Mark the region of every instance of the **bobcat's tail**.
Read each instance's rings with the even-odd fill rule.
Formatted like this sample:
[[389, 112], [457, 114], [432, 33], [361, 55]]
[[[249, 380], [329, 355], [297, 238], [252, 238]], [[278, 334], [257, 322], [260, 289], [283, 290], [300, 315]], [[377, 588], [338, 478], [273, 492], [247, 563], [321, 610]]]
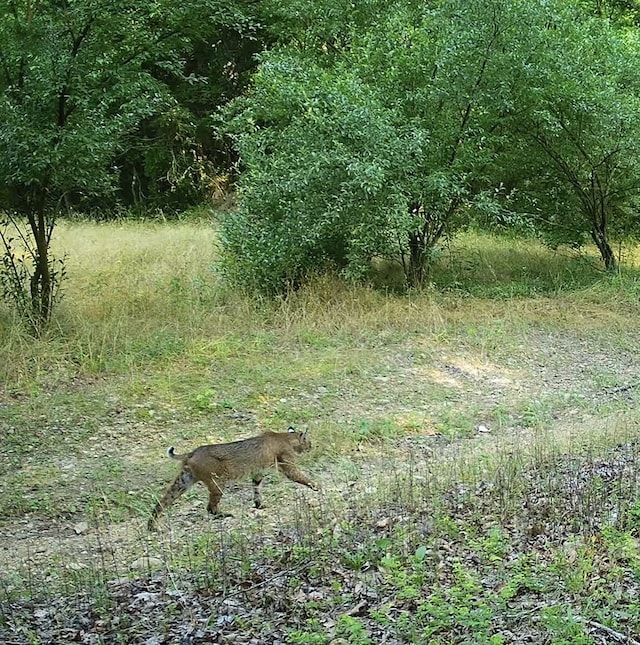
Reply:
[[173, 445], [167, 449], [167, 456], [173, 459], [178, 460], [183, 460], [186, 455], [183, 455], [175, 454]]
[[147, 524], [149, 532], [155, 530], [157, 520], [160, 514], [193, 485], [196, 480], [191, 471], [183, 467], [174, 481], [164, 494], [162, 498], [158, 501], [153, 510]]

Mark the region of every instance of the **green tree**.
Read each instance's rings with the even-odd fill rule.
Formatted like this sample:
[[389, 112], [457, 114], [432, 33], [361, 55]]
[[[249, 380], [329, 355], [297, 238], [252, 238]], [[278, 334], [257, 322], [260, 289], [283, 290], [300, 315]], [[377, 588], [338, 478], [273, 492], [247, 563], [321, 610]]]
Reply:
[[[0, 7], [0, 59], [1, 63], [0, 130], [0, 182], [8, 216], [25, 244], [30, 269], [12, 247], [13, 240], [6, 230], [2, 238], [5, 248], [5, 288], [15, 301], [27, 306], [21, 313], [27, 316], [34, 330], [40, 330], [50, 317], [55, 291], [55, 274], [49, 250], [57, 202], [74, 190], [89, 194], [105, 190], [111, 182], [110, 162], [122, 136], [142, 117], [156, 111], [161, 100], [155, 84], [142, 68], [146, 59], [144, 22], [127, 4], [112, 2], [107, 6], [98, 2], [1, 2]], [[21, 217], [27, 217], [27, 230], [21, 228]]]
[[488, 169], [502, 134], [497, 127], [511, 100], [510, 87], [518, 78], [511, 72], [510, 51], [514, 42], [524, 37], [527, 28], [513, 12], [519, 3], [452, 0], [433, 4], [407, 2], [358, 4], [357, 12], [349, 3], [326, 3], [324, 14], [314, 4], [314, 17], [289, 44], [263, 55], [250, 95], [235, 104], [232, 124], [243, 166], [241, 210], [226, 220], [222, 231], [228, 269], [259, 287], [272, 291], [304, 278], [306, 272], [334, 263], [350, 275], [362, 275], [374, 256], [400, 260], [410, 287], [425, 281], [431, 252], [441, 237], [464, 223], [470, 206], [487, 207]]
[[[224, 268], [245, 283], [267, 291], [278, 291], [331, 264], [350, 276], [362, 276], [376, 256], [401, 263], [409, 287], [425, 283], [433, 250], [443, 235], [453, 233], [478, 213], [491, 220], [501, 214], [529, 222], [547, 235], [560, 220], [566, 231], [561, 242], [582, 243], [587, 234], [599, 248], [607, 268], [616, 266], [608, 235], [613, 221], [620, 230], [632, 224], [638, 195], [638, 66], [635, 33], [585, 11], [583, 3], [455, 0], [427, 3], [406, 0], [384, 5], [373, 1], [354, 4], [336, 0], [312, 5], [300, 0], [293, 5], [279, 5], [278, 19], [283, 21], [290, 41], [262, 55], [249, 95], [232, 105], [230, 127], [242, 160], [241, 209], [223, 222]], [[517, 197], [506, 204], [497, 198], [515, 188]], [[287, 16], [314, 16], [299, 25]]]
[[[4, 245], [4, 271], [0, 272], [6, 293], [15, 300], [34, 331], [39, 331], [49, 321], [60, 272], [50, 256], [49, 247], [57, 213], [65, 201], [113, 194], [119, 176], [118, 157], [129, 145], [128, 139], [144, 121], [161, 114], [168, 122], [180, 107], [168, 88], [169, 79], [182, 79], [196, 83], [201, 80], [184, 67], [184, 53], [192, 51], [194, 42], [200, 42], [203, 28], [207, 21], [217, 24], [238, 21], [233, 5], [225, 0], [199, 0], [188, 5], [160, 0], [145, 4], [128, 0], [42, 0], [0, 0], [0, 207], [7, 216], [1, 239]], [[24, 248], [15, 248], [22, 241]]]
[[553, 244], [564, 243], [579, 246], [590, 240], [595, 244], [607, 269], [616, 270], [617, 262], [611, 243], [611, 234], [620, 238], [637, 229], [640, 201], [640, 52], [638, 38], [598, 18], [577, 21], [571, 8], [565, 8], [566, 15], [563, 20], [557, 20], [552, 33], [542, 32], [528, 41], [538, 63], [526, 71], [526, 83], [522, 86], [520, 107], [510, 126], [516, 138], [508, 150], [504, 174], [521, 195], [516, 201], [527, 219]]

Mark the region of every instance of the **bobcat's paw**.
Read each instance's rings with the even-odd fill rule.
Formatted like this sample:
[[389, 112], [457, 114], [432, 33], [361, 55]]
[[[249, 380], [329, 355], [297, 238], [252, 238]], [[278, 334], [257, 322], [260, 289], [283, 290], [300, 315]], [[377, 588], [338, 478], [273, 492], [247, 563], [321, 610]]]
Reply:
[[235, 517], [230, 513], [226, 513], [218, 511], [212, 511], [210, 510], [208, 511], [212, 518], [217, 520], [222, 519]]
[[209, 505], [207, 505], [207, 512], [211, 515], [216, 519], [222, 519], [228, 517], [232, 517], [234, 516], [230, 513], [226, 513], [222, 512], [217, 508], [213, 508]]

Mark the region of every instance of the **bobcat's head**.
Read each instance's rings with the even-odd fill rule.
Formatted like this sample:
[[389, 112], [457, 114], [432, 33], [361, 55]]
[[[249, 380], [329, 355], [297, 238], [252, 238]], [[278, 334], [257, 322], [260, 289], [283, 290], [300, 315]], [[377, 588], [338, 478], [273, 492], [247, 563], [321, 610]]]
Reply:
[[289, 438], [290, 442], [293, 449], [296, 453], [300, 453], [312, 450], [311, 449], [311, 443], [307, 431], [303, 432], [298, 432], [292, 427], [288, 427]]

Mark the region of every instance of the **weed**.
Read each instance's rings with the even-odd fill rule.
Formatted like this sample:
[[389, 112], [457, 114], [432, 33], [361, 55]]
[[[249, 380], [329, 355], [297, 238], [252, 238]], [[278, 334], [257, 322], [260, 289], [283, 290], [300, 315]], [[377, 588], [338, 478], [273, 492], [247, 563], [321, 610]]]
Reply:
[[448, 584], [430, 593], [426, 599], [417, 601], [415, 612], [403, 616], [399, 623], [399, 630], [405, 638], [409, 638], [412, 642], [441, 643], [447, 642], [447, 634], [456, 633], [463, 637], [459, 642], [468, 642], [498, 645], [504, 642], [501, 636], [493, 633], [493, 620], [498, 609], [502, 603], [498, 597], [491, 598], [489, 602], [483, 598], [482, 588], [478, 581], [460, 562], [452, 564], [454, 579]]
[[552, 409], [549, 400], [532, 400], [525, 404], [520, 411], [519, 419], [523, 426], [531, 428], [542, 427], [548, 424], [551, 419]]
[[441, 414], [440, 418], [436, 425], [439, 432], [444, 436], [451, 439], [457, 439], [470, 436], [474, 432], [475, 424], [474, 416], [465, 410], [461, 410], [456, 407], [450, 406], [446, 406]]
[[232, 401], [224, 399], [219, 400], [214, 389], [208, 388], [196, 394], [193, 398], [193, 408], [199, 412], [210, 412], [222, 409], [223, 410], [234, 410], [234, 404]]
[[623, 524], [627, 529], [631, 531], [636, 535], [640, 534], [640, 500], [634, 500], [627, 509], [623, 520]]
[[363, 419], [358, 422], [356, 430], [356, 443], [367, 442], [383, 442], [391, 439], [397, 437], [398, 433], [398, 429], [392, 421], [386, 420], [375, 420]]
[[497, 563], [502, 562], [506, 559], [512, 548], [510, 542], [499, 527], [491, 527], [486, 536], [479, 538], [471, 538], [468, 545], [475, 550], [481, 557], [485, 557], [490, 562]]
[[571, 612], [570, 608], [561, 606], [543, 608], [541, 615], [542, 622], [548, 631], [548, 642], [554, 645], [594, 645], [595, 641], [589, 636], [585, 634], [583, 621], [574, 617]]
[[374, 642], [368, 634], [366, 629], [361, 620], [357, 617], [344, 614], [339, 618], [336, 628], [336, 635], [345, 639], [351, 645], [372, 645]]
[[308, 619], [305, 629], [293, 629], [288, 632], [286, 642], [290, 645], [325, 645], [329, 642], [329, 638], [322, 628], [317, 619]]

